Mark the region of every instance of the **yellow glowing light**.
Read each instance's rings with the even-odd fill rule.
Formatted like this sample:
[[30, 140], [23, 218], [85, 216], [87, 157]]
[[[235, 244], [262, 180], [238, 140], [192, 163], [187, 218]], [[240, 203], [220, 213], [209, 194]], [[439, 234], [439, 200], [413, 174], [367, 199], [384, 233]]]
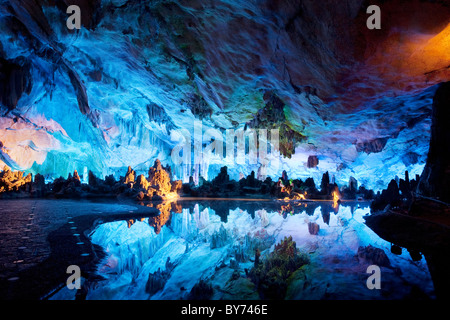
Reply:
[[173, 201], [179, 198], [179, 197], [178, 193], [174, 192], [172, 192], [168, 193], [168, 194], [164, 196], [164, 201]]
[[337, 191], [333, 191], [332, 195], [333, 197], [333, 208], [337, 208], [338, 206], [338, 202], [340, 199], [339, 193]]
[[[298, 193], [294, 193], [290, 196], [292, 197], [287, 197], [289, 196], [282, 198], [284, 199], [277, 199], [283, 201], [300, 200], [306, 200], [305, 195], [303, 194]], [[305, 193], [306, 195], [306, 192]]]

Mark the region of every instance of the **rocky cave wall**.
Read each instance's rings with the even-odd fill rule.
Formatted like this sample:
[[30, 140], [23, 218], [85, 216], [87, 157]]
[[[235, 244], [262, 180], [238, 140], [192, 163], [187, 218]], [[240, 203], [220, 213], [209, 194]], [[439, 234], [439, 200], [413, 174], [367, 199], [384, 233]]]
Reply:
[[[330, 171], [337, 182], [345, 185], [351, 175], [368, 188], [384, 188], [391, 178], [409, 169], [412, 175], [421, 173], [425, 164], [431, 127], [431, 105], [437, 84], [449, 78], [450, 54], [450, 7], [446, 1], [370, 1], [380, 6], [382, 14], [382, 30], [368, 30], [366, 26], [368, 1], [358, 0], [336, 1], [201, 1], [197, 0], [155, 1], [98, 0], [94, 1], [0, 0], [0, 111], [0, 161], [13, 168], [45, 174], [49, 177], [66, 176], [75, 170], [82, 173], [85, 166], [100, 176], [117, 173], [131, 165], [138, 173], [147, 171], [156, 158], [171, 166], [170, 153], [176, 143], [169, 138], [173, 130], [184, 128], [193, 131], [194, 119], [202, 121], [202, 130], [276, 126], [281, 127], [279, 165], [268, 168], [268, 175], [277, 176], [285, 169], [292, 178], [314, 177], [319, 182], [323, 172]], [[215, 159], [206, 159], [196, 171], [206, 176], [216, 173], [225, 163], [234, 179], [258, 169], [258, 165], [239, 165]], [[65, 9], [70, 3], [80, 5], [82, 16], [82, 30], [67, 30]], [[178, 178], [187, 178], [192, 168], [177, 167], [172, 170]], [[309, 157], [318, 159], [317, 165], [308, 167]], [[268, 111], [274, 104], [278, 109], [277, 115]]]

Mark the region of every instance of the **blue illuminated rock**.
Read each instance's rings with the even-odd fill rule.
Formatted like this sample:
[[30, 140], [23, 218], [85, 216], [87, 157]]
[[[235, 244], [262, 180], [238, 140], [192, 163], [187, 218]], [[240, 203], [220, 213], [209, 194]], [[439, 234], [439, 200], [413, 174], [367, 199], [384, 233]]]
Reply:
[[[261, 170], [261, 163], [250, 165], [217, 158], [203, 159], [197, 166], [173, 164], [171, 154], [177, 129], [187, 129], [193, 135], [194, 120], [202, 120], [203, 129], [280, 129], [280, 154], [274, 154], [273, 161], [259, 177], [277, 179], [284, 170], [291, 179], [313, 178], [318, 182], [326, 171], [335, 175], [337, 184], [344, 185], [351, 175], [368, 189], [384, 189], [392, 177], [408, 170], [412, 175], [421, 174], [425, 163], [430, 133], [431, 100], [437, 84], [448, 78], [448, 52], [446, 39], [449, 9], [440, 2], [430, 1], [424, 7], [416, 0], [405, 13], [400, 1], [393, 1], [382, 8], [387, 15], [402, 17], [383, 22], [383, 33], [376, 36], [365, 27], [365, 1], [331, 2], [326, 10], [318, 1], [303, 2], [295, 1], [187, 1], [175, 0], [151, 2], [112, 0], [80, 1], [82, 30], [67, 30], [64, 2], [8, 0], [0, 3], [0, 49], [0, 165], [6, 164], [13, 169], [57, 179], [78, 170], [81, 174], [86, 166], [97, 178], [112, 175], [117, 181], [129, 165], [135, 171], [134, 179], [160, 158], [162, 165], [171, 167], [169, 177], [187, 183], [193, 170], [197, 170], [195, 181], [201, 176], [208, 180], [217, 175], [224, 165], [231, 180]], [[422, 48], [414, 47], [423, 34], [429, 34], [431, 39]], [[411, 46], [423, 55], [411, 54]]]

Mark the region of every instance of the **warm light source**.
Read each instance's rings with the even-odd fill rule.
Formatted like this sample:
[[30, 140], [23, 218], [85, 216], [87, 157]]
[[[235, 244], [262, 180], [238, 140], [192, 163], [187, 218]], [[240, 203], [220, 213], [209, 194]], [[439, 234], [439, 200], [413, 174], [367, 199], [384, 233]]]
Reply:
[[411, 59], [416, 61], [418, 67], [419, 67], [426, 73], [430, 73], [435, 72], [448, 67], [450, 64], [450, 22], [441, 32], [429, 39], [422, 43], [418, 42], [415, 52], [411, 55]]
[[379, 82], [382, 85], [386, 85], [396, 89], [419, 88], [432, 85], [447, 80], [450, 74], [450, 29], [450, 22], [443, 30], [435, 34], [415, 32], [411, 30], [393, 30], [383, 42], [377, 45], [376, 51], [370, 54], [367, 58], [367, 68], [361, 70], [360, 78], [373, 73], [377, 74], [384, 80]]
[[332, 192], [333, 200], [333, 208], [337, 208], [338, 207], [338, 203], [340, 199], [340, 196], [338, 191], [336, 190]]

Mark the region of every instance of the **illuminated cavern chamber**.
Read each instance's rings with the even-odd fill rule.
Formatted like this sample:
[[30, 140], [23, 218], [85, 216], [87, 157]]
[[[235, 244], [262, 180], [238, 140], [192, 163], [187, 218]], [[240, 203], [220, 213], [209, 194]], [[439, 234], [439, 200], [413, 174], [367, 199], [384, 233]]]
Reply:
[[384, 21], [382, 31], [367, 30], [365, 9], [361, 0], [330, 4], [329, 10], [318, 10], [315, 3], [238, 2], [196, 5], [177, 1], [138, 4], [127, 1], [97, 1], [81, 3], [82, 25], [81, 30], [67, 30], [64, 4], [51, 5], [37, 1], [21, 9], [20, 1], [7, 1], [1, 4], [1, 59], [2, 81], [0, 131], [1, 151], [0, 166], [7, 165], [13, 170], [43, 175], [47, 182], [78, 172], [84, 183], [88, 183], [88, 171], [103, 179], [112, 174], [117, 181], [129, 166], [139, 175], [146, 174], [156, 159], [169, 166], [174, 177], [186, 183], [192, 175], [196, 183], [202, 177], [212, 181], [226, 165], [231, 179], [238, 181], [241, 175], [247, 178], [253, 170], [258, 178], [259, 165], [240, 164], [213, 157], [204, 159], [197, 165], [174, 165], [170, 154], [177, 142], [170, 138], [176, 130], [185, 129], [191, 132], [194, 145], [195, 122], [201, 121], [204, 132], [210, 129], [278, 129], [280, 133], [280, 155], [276, 155], [279, 165], [267, 167], [267, 175], [276, 181], [286, 171], [288, 178], [305, 180], [311, 176], [318, 186], [325, 172], [340, 186], [348, 186], [351, 176], [367, 189], [384, 190], [394, 177], [402, 178], [406, 170], [412, 178], [421, 174], [425, 165], [431, 127], [431, 103], [438, 83], [448, 78], [448, 8], [437, 3], [415, 1], [406, 9], [395, 1], [381, 6], [383, 12], [397, 18]]

